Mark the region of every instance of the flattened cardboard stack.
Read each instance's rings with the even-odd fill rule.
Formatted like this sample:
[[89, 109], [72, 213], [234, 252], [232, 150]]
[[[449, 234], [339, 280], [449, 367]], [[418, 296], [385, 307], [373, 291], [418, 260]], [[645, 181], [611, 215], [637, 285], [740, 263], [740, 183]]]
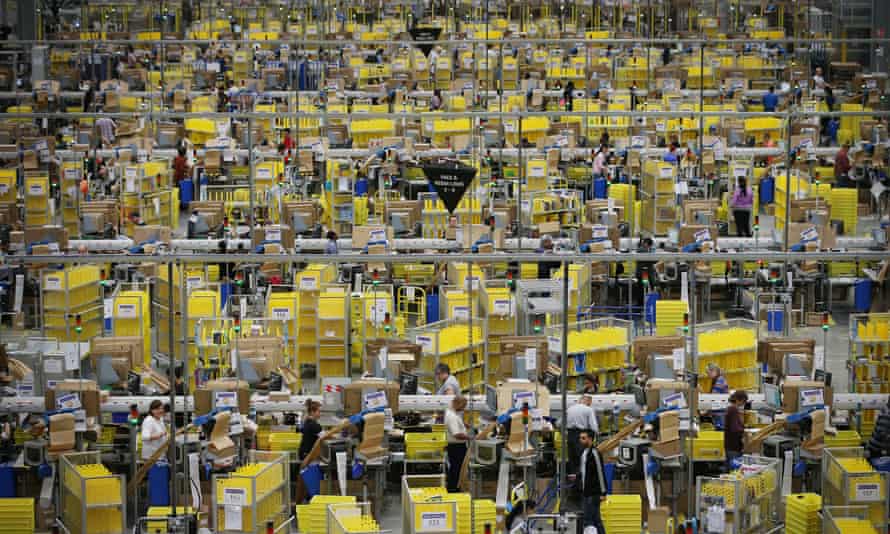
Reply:
[[667, 458], [681, 455], [681, 448], [679, 430], [680, 419], [678, 411], [674, 410], [659, 414], [658, 419], [658, 440], [652, 444], [652, 450], [659, 456]]
[[781, 376], [785, 375], [784, 361], [787, 354], [795, 354], [807, 356], [811, 366], [815, 349], [815, 340], [811, 339], [777, 338], [768, 338], [758, 343], [758, 362], [763, 363], [767, 363], [768, 367], [771, 372]]
[[216, 463], [219, 463], [235, 455], [235, 445], [229, 436], [229, 429], [231, 416], [230, 412], [221, 412], [215, 416], [215, 421], [213, 430], [211, 434], [208, 449], [216, 458]]
[[48, 451], [55, 454], [64, 453], [73, 450], [76, 442], [75, 431], [75, 418], [73, 414], [69, 413], [51, 415], [49, 425], [49, 432], [50, 442]]
[[384, 434], [384, 425], [385, 415], [382, 413], [373, 413], [364, 416], [364, 427], [362, 433], [362, 440], [359, 446], [358, 451], [367, 458], [375, 458], [387, 452], [382, 446], [382, 442]]
[[282, 338], [275, 336], [252, 336], [239, 339], [238, 350], [239, 359], [250, 363], [259, 377], [264, 378], [268, 377], [270, 373], [279, 367], [283, 362], [284, 347]]

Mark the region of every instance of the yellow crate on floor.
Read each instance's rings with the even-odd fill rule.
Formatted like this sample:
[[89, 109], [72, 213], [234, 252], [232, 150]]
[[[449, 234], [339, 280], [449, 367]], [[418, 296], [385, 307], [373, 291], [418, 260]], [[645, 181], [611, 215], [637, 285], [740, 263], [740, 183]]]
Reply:
[[0, 501], [0, 522], [3, 526], [0, 529], [3, 533], [16, 534], [32, 534], [35, 530], [34, 498], [2, 498]]

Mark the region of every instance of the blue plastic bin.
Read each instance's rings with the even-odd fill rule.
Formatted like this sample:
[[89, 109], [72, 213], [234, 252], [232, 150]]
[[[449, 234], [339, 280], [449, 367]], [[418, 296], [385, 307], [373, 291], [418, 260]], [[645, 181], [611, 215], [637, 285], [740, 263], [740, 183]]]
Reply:
[[763, 205], [771, 204], [774, 202], [775, 186], [775, 179], [771, 177], [765, 177], [760, 182], [759, 188], [760, 204]]
[[170, 469], [168, 464], [156, 464], [150, 468], [148, 475], [148, 492], [149, 506], [170, 506], [169, 478]]
[[0, 465], [0, 498], [12, 498], [16, 497], [16, 479], [14, 469], [9, 464]]
[[767, 326], [769, 332], [782, 332], [784, 329], [784, 310], [767, 310]]
[[194, 198], [194, 182], [190, 179], [185, 179], [179, 182], [180, 194], [180, 204], [182, 208], [187, 208], [189, 204]]
[[854, 307], [856, 312], [861, 313], [867, 312], [871, 309], [872, 299], [872, 281], [866, 278], [864, 279], [857, 279], [854, 285]]
[[606, 179], [602, 177], [599, 177], [594, 180], [594, 198], [599, 199], [603, 199], [607, 198], [607, 183]]

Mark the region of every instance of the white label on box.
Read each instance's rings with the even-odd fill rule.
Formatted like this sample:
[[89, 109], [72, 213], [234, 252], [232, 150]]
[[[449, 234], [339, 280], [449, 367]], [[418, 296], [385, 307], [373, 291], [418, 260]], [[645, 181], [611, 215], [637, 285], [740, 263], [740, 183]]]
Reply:
[[647, 138], [644, 136], [632, 136], [631, 141], [631, 148], [639, 149], [640, 148], [645, 148], [647, 145]]
[[385, 230], [378, 229], [370, 231], [368, 242], [377, 242], [386, 241], [386, 234]]
[[30, 183], [28, 190], [28, 194], [31, 196], [39, 196], [44, 194], [44, 189], [42, 183]]
[[742, 166], [735, 166], [733, 169], [733, 175], [736, 179], [737, 178], [747, 177], [748, 171], [746, 167]]
[[259, 167], [256, 171], [257, 178], [262, 179], [272, 179], [272, 170], [268, 167]]
[[291, 313], [289, 308], [272, 308], [272, 317], [278, 320], [282, 320], [286, 321], [291, 319]]
[[237, 393], [229, 391], [217, 391], [214, 396], [215, 400], [215, 408], [236, 408], [238, 404], [237, 401]]
[[19, 381], [16, 388], [17, 395], [20, 397], [26, 397], [34, 395], [34, 388], [33, 375], [29, 375], [29, 378], [24, 379]]
[[66, 371], [71, 371], [80, 370], [80, 360], [79, 356], [76, 351], [67, 351], [64, 355], [64, 366]]
[[243, 425], [240, 414], [236, 413], [233, 413], [230, 419], [229, 426], [229, 435], [239, 435], [243, 433]]
[[548, 345], [548, 351], [555, 353], [561, 353], [562, 349], [562, 342], [561, 338], [553, 336], [547, 337]]
[[434, 350], [432, 338], [428, 336], [418, 335], [415, 338], [415, 343], [421, 347], [423, 352], [431, 352]]
[[465, 288], [475, 290], [479, 289], [479, 276], [466, 276], [464, 284]]
[[709, 229], [706, 228], [695, 232], [694, 237], [696, 243], [702, 243], [707, 241], [711, 241], [711, 235]]
[[536, 369], [537, 357], [537, 347], [529, 347], [525, 349], [526, 367], [526, 371], [533, 371]]
[[420, 532], [434, 532], [447, 530], [448, 523], [447, 518], [447, 512], [421, 512], [421, 519]]
[[68, 393], [70, 394], [63, 395], [57, 398], [56, 401], [57, 409], [69, 409], [76, 410], [82, 407], [79, 395], [75, 393]]
[[507, 299], [496, 299], [493, 304], [493, 313], [496, 315], [510, 315], [511, 311], [511, 301]]
[[265, 241], [281, 241], [281, 229], [266, 229], [265, 234]]
[[316, 277], [300, 277], [300, 290], [317, 290], [318, 286]]
[[666, 396], [663, 401], [663, 405], [666, 407], [675, 407], [681, 409], [683, 409], [687, 407], [686, 399], [684, 393], [679, 392]]
[[369, 393], [364, 396], [364, 400], [365, 408], [368, 409], [387, 408], [387, 400], [385, 392], [381, 391], [377, 391], [375, 392]]
[[48, 374], [61, 374], [63, 371], [63, 362], [58, 359], [53, 358], [51, 359], [44, 359], [44, 372]]
[[136, 179], [138, 176], [138, 167], [128, 166], [125, 170], [125, 177], [128, 179]]
[[676, 194], [681, 195], [689, 195], [688, 182], [683, 180], [673, 184], [675, 185], [674, 189]]
[[244, 528], [242, 518], [242, 507], [245, 501], [245, 490], [238, 488], [226, 488], [224, 491], [225, 515], [225, 530], [240, 531]]
[[882, 500], [881, 491], [881, 484], [877, 483], [858, 483], [855, 487], [855, 500], [858, 502], [879, 502]]
[[593, 239], [606, 239], [608, 236], [608, 227], [604, 225], [600, 224], [596, 224], [592, 226], [592, 235]]
[[674, 348], [672, 354], [673, 359], [674, 363], [674, 371], [680, 371], [684, 370], [685, 366], [685, 352], [683, 348]]
[[660, 168], [660, 177], [663, 178], [672, 178], [673, 176], [674, 168], [671, 166], [664, 166]]
[[513, 403], [514, 407], [521, 409], [526, 403], [530, 408], [534, 408], [536, 406], [535, 397], [535, 392], [529, 391], [520, 391], [513, 393]]
[[452, 313], [453, 319], [460, 320], [469, 320], [469, 308], [466, 306], [454, 306]]
[[656, 120], [655, 125], [656, 132], [662, 132], [666, 131], [666, 125], [664, 121], [657, 121]]
[[203, 280], [201, 276], [189, 276], [186, 280], [188, 289], [192, 289], [198, 287], [199, 287], [203, 284]]
[[531, 165], [529, 169], [529, 176], [535, 178], [542, 178], [546, 176], [546, 165], [542, 163], [540, 164]]
[[136, 192], [136, 179], [131, 177], [127, 177], [125, 180], [125, 192], [128, 193], [132, 193]]
[[44, 281], [44, 290], [62, 290], [62, 282], [60, 277], [54, 276], [47, 276]]
[[821, 389], [800, 390], [800, 403], [801, 407], [808, 407], [822, 405], [824, 404], [823, 395], [823, 390]]
[[814, 225], [806, 229], [800, 233], [801, 242], [809, 242], [818, 240], [818, 232]]
[[64, 171], [64, 178], [67, 180], [75, 180], [79, 178], [80, 174], [79, 169], [71, 167], [67, 167]]
[[118, 318], [138, 318], [138, 312], [137, 308], [135, 304], [130, 304], [122, 303], [117, 305], [116, 316]]

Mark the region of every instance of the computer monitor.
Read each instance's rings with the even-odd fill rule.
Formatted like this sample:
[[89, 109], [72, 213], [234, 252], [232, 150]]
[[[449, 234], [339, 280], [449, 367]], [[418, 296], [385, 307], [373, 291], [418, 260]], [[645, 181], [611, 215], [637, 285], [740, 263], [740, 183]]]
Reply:
[[775, 410], [781, 410], [781, 390], [777, 385], [765, 383], [763, 384], [764, 398], [766, 405]]
[[804, 359], [795, 354], [786, 354], [784, 358], [784, 372], [785, 376], [809, 376], [809, 372], [805, 369]]
[[199, 213], [195, 213], [190, 217], [188, 225], [188, 234], [189, 238], [202, 237], [206, 237], [210, 230], [209, 224], [206, 215]]
[[98, 386], [110, 386], [118, 384], [123, 380], [119, 375], [112, 362], [113, 358], [112, 356], [100, 356], [96, 358], [97, 367], [96, 372]]
[[872, 236], [877, 246], [887, 246], [887, 230], [883, 228], [876, 228], [872, 230]]
[[389, 215], [389, 222], [395, 236], [410, 234], [410, 217], [408, 213], [396, 212], [391, 212]]
[[292, 226], [293, 230], [295, 234], [301, 234], [305, 233], [309, 231], [309, 227], [306, 221], [306, 215], [302, 213], [293, 213], [291, 218]]
[[497, 413], [498, 407], [498, 398], [497, 389], [490, 385], [486, 384], [486, 388], [485, 393], [486, 394], [485, 405], [486, 409], [491, 413]]

